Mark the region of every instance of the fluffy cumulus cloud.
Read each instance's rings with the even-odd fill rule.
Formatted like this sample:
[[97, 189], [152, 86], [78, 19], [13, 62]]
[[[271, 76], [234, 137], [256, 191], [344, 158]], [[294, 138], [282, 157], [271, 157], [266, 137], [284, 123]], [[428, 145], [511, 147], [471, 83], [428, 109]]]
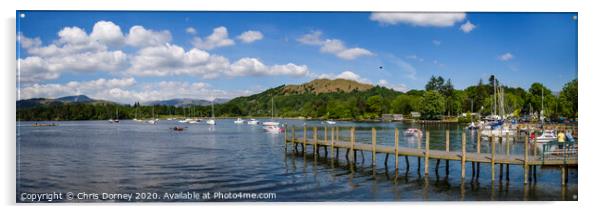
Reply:
[[464, 32], [464, 33], [468, 33], [475, 29], [477, 26], [473, 24], [469, 21], [467, 21], [467, 22], [463, 24], [460, 26], [460, 30]]
[[290, 63], [283, 65], [277, 65], [267, 66], [262, 63], [259, 59], [255, 58], [242, 58], [231, 65], [230, 69], [226, 74], [233, 76], [244, 76], [277, 75], [306, 76], [309, 72], [309, 71], [306, 65], [297, 65]]
[[215, 48], [229, 46], [231, 46], [235, 44], [234, 40], [230, 39], [228, 35], [228, 31], [226, 27], [222, 26], [219, 26], [221, 27], [214, 28], [212, 34], [204, 38], [198, 37], [194, 37], [192, 41], [192, 45], [196, 48], [206, 50], [211, 50]]
[[145, 47], [161, 45], [167, 43], [171, 41], [172, 37], [170, 32], [166, 30], [160, 31], [156, 31], [144, 28], [145, 27], [137, 25], [130, 28], [126, 41], [127, 44], [136, 47]]
[[191, 35], [196, 35], [197, 33], [196, 29], [192, 27], [188, 27], [187, 29], [186, 27], [186, 31], [185, 29], [186, 33], [187, 33]]
[[37, 98], [38, 97], [55, 98], [65, 96], [84, 94], [93, 95], [97, 94], [101, 91], [106, 90], [110, 90], [116, 88], [120, 88], [131, 87], [136, 83], [135, 79], [130, 77], [131, 78], [113, 79], [105, 79], [103, 78], [95, 80], [79, 82], [77, 81], [72, 81], [65, 84], [35, 84], [19, 89], [21, 99]]
[[397, 91], [402, 92], [406, 92], [410, 89], [404, 84], [392, 84], [387, 81], [387, 80], [382, 79], [378, 81], [378, 85], [381, 85], [379, 86], [390, 88]]
[[238, 39], [244, 43], [250, 43], [263, 39], [263, 34], [261, 33], [262, 32], [250, 30], [252, 31], [247, 31], [238, 36], [237, 39]]
[[422, 13], [400, 12], [375, 12], [370, 15], [370, 20], [375, 21], [381, 24], [386, 25], [396, 25], [401, 23], [415, 26], [426, 27], [432, 26], [433, 27], [449, 27], [454, 25], [455, 23], [463, 21], [467, 15], [464, 13]]
[[181, 47], [176, 45], [166, 44], [166, 45], [143, 48], [139, 50], [131, 60], [131, 66], [127, 71], [133, 75], [149, 76], [186, 75], [193, 75], [200, 76], [204, 78], [215, 78], [222, 72], [226, 71], [229, 67], [229, 60], [223, 56], [214, 55], [202, 50], [194, 48], [188, 51]]
[[505, 53], [503, 54], [499, 56], [498, 55], [498, 60], [503, 61], [508, 61], [513, 59], [514, 57], [515, 56], [510, 53]]
[[296, 40], [303, 44], [309, 45], [320, 46], [320, 51], [324, 53], [329, 53], [334, 55], [339, 58], [347, 60], [352, 60], [364, 56], [370, 56], [374, 55], [371, 51], [361, 48], [357, 47], [351, 48], [346, 47], [343, 41], [336, 39], [321, 39], [322, 32], [318, 31], [313, 31], [313, 32], [306, 34]]
[[21, 47], [27, 52], [28, 56], [17, 60], [18, 72], [18, 77], [20, 81], [27, 82], [36, 82], [60, 78], [59, 77], [62, 72], [83, 72], [106, 71], [117, 71], [127, 66], [127, 54], [120, 50], [109, 50], [108, 45], [114, 45], [118, 36], [109, 30], [112, 23], [100, 22], [95, 25], [92, 35], [88, 35], [83, 29], [76, 27], [66, 27], [58, 32], [58, 39], [51, 44], [44, 46], [39, 38], [27, 38], [25, 35], [19, 34], [18, 39]]
[[310, 75], [312, 76], [319, 79], [344, 79], [351, 80], [362, 83], [371, 84], [373, 83], [369, 80], [365, 78], [363, 78], [359, 75], [351, 71], [344, 71], [338, 74], [322, 74], [316, 75], [318, 74], [314, 74]]
[[97, 41], [110, 45], [117, 46], [121, 45], [124, 41], [124, 36], [122, 32], [120, 27], [112, 22], [108, 21], [99, 21], [94, 25], [91, 35], [90, 33], [90, 38]]
[[46, 98], [56, 98], [60, 97], [84, 94], [93, 98], [131, 104], [135, 102], [144, 102], [156, 100], [164, 100], [178, 98], [210, 99], [214, 97], [225, 98], [232, 98], [240, 96], [245, 96], [256, 93], [263, 89], [259, 88], [248, 90], [233, 90], [227, 91], [219, 89], [213, 88], [209, 84], [202, 82], [164, 81], [149, 83], [137, 83], [135, 79], [131, 78], [113, 79], [101, 79], [86, 81], [73, 81], [63, 84], [35, 84], [19, 89], [20, 99], [26, 99], [43, 97]]

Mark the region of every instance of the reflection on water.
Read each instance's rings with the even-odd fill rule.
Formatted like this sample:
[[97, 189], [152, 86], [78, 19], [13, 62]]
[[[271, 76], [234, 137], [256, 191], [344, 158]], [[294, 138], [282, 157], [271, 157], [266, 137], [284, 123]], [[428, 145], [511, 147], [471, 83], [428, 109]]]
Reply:
[[[490, 164], [466, 164], [466, 179], [460, 179], [460, 163], [430, 160], [429, 164], [431, 175], [423, 175], [424, 160], [413, 157], [399, 157], [399, 169], [395, 170], [395, 158], [390, 156], [385, 167], [385, 155], [379, 154], [376, 158], [376, 165], [372, 166], [371, 153], [348, 154], [344, 148], [333, 152], [328, 147], [328, 154], [321, 148], [318, 156], [314, 155], [314, 148], [310, 145], [296, 149], [289, 145], [285, 148], [282, 134], [266, 134], [260, 126], [234, 124], [232, 120], [218, 120], [217, 125], [195, 124], [188, 125], [185, 131], [180, 132], [169, 130], [178, 123], [174, 121], [162, 121], [157, 125], [142, 124], [124, 120], [119, 124], [109, 124], [104, 121], [84, 121], [62, 122], [57, 127], [31, 127], [31, 123], [22, 122], [18, 128], [17, 195], [22, 192], [175, 192], [186, 191], [209, 192], [273, 192], [277, 194], [275, 201], [358, 201], [489, 200], [577, 200], [577, 169], [570, 169], [568, 187], [560, 188], [560, 171], [556, 168], [537, 168], [537, 181], [523, 186], [523, 166], [509, 166], [509, 181], [496, 177], [496, 181], [490, 181]], [[356, 126], [356, 142], [371, 142], [370, 127], [377, 127], [377, 144], [394, 145], [394, 127], [402, 131], [414, 125], [394, 123], [361, 123], [339, 122], [339, 136], [343, 141], [349, 138], [349, 127]], [[461, 127], [453, 125], [429, 125], [431, 149], [445, 150], [445, 130], [450, 129], [450, 150], [457, 151], [461, 149]], [[496, 155], [503, 159], [507, 152], [511, 154], [522, 154], [523, 144], [519, 142], [507, 144], [496, 145]], [[297, 125], [296, 136], [303, 137], [301, 125], [322, 126], [318, 121], [287, 120], [288, 126]], [[400, 147], [424, 148], [424, 142], [414, 138], [407, 138], [402, 135], [399, 142]], [[467, 134], [467, 152], [476, 151], [476, 134]], [[483, 141], [480, 148], [482, 153], [491, 153], [489, 142]], [[324, 139], [323, 129], [319, 129], [318, 139]], [[311, 140], [313, 133], [309, 127], [307, 135]], [[496, 165], [497, 175], [500, 169]]]

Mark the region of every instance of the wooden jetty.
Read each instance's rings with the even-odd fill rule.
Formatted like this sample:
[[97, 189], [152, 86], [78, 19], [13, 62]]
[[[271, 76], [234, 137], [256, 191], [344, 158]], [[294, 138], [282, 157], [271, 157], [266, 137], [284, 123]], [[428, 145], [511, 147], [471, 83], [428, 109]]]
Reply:
[[[494, 181], [496, 177], [496, 164], [500, 171], [499, 178], [503, 178], [504, 165], [506, 169], [506, 180], [509, 180], [509, 165], [523, 166], [524, 172], [524, 184], [528, 184], [531, 180], [531, 176], [535, 177], [535, 170], [537, 166], [555, 166], [561, 168], [561, 184], [565, 186], [568, 178], [568, 167], [574, 167], [578, 165], [577, 156], [546, 157], [529, 152], [530, 143], [528, 135], [524, 135], [524, 154], [510, 154], [510, 143], [505, 143], [507, 148], [498, 148], [505, 150], [505, 155], [496, 154], [496, 144], [502, 141], [502, 137], [493, 137], [489, 139], [491, 153], [481, 153], [481, 136], [477, 137], [477, 145], [476, 152], [466, 152], [466, 132], [462, 132], [462, 145], [460, 151], [451, 151], [450, 146], [450, 135], [447, 129], [445, 133], [445, 142], [438, 142], [445, 145], [445, 150], [438, 150], [430, 149], [433, 142], [431, 143], [429, 129], [425, 133], [425, 148], [421, 147], [422, 135], [419, 139], [418, 148], [399, 147], [399, 130], [395, 127], [394, 136], [394, 146], [378, 145], [376, 141], [377, 131], [373, 127], [371, 131], [372, 137], [370, 143], [364, 142], [356, 142], [355, 133], [355, 127], [348, 128], [349, 132], [347, 140], [341, 140], [339, 135], [340, 127], [329, 126], [319, 127], [313, 126], [313, 138], [307, 138], [307, 127], [303, 125], [303, 138], [295, 137], [295, 126], [290, 127], [291, 135], [287, 134], [289, 127], [285, 124], [284, 138], [285, 152], [288, 148], [291, 143], [297, 153], [299, 144], [302, 148], [302, 152], [306, 152], [308, 144], [312, 146], [314, 156], [319, 154], [321, 146], [324, 150], [326, 158], [330, 147], [331, 158], [338, 158], [339, 149], [346, 149], [346, 159], [356, 164], [357, 151], [361, 152], [365, 151], [372, 154], [372, 165], [376, 165], [376, 154], [386, 154], [385, 165], [387, 165], [389, 155], [393, 155], [395, 160], [395, 169], [399, 169], [399, 156], [405, 156], [406, 167], [409, 167], [408, 157], [417, 157], [420, 166], [420, 158], [424, 159], [424, 174], [429, 175], [429, 160], [436, 160], [435, 170], [439, 170], [439, 162], [445, 159], [446, 167], [446, 174], [449, 174], [449, 161], [458, 161], [461, 165], [461, 178], [464, 179], [466, 175], [466, 162], [472, 163], [473, 176], [475, 169], [475, 162], [477, 167], [477, 178], [480, 171], [480, 163], [490, 164], [491, 169], [491, 180]], [[324, 139], [318, 139], [319, 130], [323, 130]], [[519, 136], [514, 136], [514, 143], [518, 142]], [[506, 142], [511, 138], [507, 134]]]

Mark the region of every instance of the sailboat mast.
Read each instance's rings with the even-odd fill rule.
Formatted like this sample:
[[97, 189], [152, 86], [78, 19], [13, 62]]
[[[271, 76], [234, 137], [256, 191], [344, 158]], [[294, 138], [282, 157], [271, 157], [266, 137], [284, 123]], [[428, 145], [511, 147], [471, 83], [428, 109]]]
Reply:
[[272, 96], [271, 100], [272, 98], [271, 102], [272, 100], [272, 121], [274, 118], [274, 100]]
[[496, 80], [494, 75], [493, 78], [493, 84], [494, 96], [493, 105], [494, 103], [493, 109], [494, 107], [494, 115], [497, 115], [497, 105], [496, 101], [497, 103], [496, 90], [497, 92], [496, 85]]

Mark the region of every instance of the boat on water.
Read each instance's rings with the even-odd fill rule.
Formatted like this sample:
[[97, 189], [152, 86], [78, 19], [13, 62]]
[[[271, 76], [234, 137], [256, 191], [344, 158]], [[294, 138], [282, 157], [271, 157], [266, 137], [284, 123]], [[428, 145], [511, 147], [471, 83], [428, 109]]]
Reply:
[[109, 119], [108, 122], [111, 123], [119, 123], [118, 108], [116, 110], [116, 115], [115, 119]]
[[272, 116], [271, 117], [271, 121], [263, 122], [262, 125], [267, 126], [274, 126], [278, 127], [280, 124], [279, 122], [275, 122], [274, 119], [274, 101], [272, 96], [271, 100], [272, 102], [272, 108], [271, 112]]
[[423, 134], [421, 130], [414, 128], [410, 128], [408, 129], [403, 133], [407, 136], [410, 137], [421, 137]]
[[206, 122], [206, 124], [211, 125], [216, 125], [216, 122], [214, 116], [214, 103], [212, 100], [211, 104], [212, 110], [212, 116], [210, 120], [209, 118]]
[[331, 120], [324, 121], [328, 124], [331, 125], [335, 125], [336, 123], [336, 122], [332, 120]]
[[472, 121], [469, 125], [468, 127], [467, 125], [467, 129], [472, 130], [477, 130], [478, 128], [478, 126], [473, 122]]
[[544, 131], [540, 136], [536, 137], [536, 142], [539, 143], [548, 143], [548, 142], [557, 140], [557, 138], [556, 134], [554, 130], [544, 130]]
[[266, 125], [263, 127], [266, 132], [271, 133], [280, 133], [284, 131], [284, 128], [281, 127], [277, 125]]
[[176, 126], [172, 128], [172, 130], [177, 131], [184, 131], [185, 127], [177, 126]]
[[247, 124], [251, 125], [255, 125], [259, 124], [259, 121], [255, 119], [249, 119], [251, 120], [247, 121]]
[[155, 118], [154, 110], [154, 106], [152, 110], [153, 119], [148, 120], [147, 123], [152, 125], [156, 125], [158, 122], [160, 120]]
[[246, 121], [240, 118], [236, 118], [238, 119], [233, 122], [236, 124], [242, 124]]

